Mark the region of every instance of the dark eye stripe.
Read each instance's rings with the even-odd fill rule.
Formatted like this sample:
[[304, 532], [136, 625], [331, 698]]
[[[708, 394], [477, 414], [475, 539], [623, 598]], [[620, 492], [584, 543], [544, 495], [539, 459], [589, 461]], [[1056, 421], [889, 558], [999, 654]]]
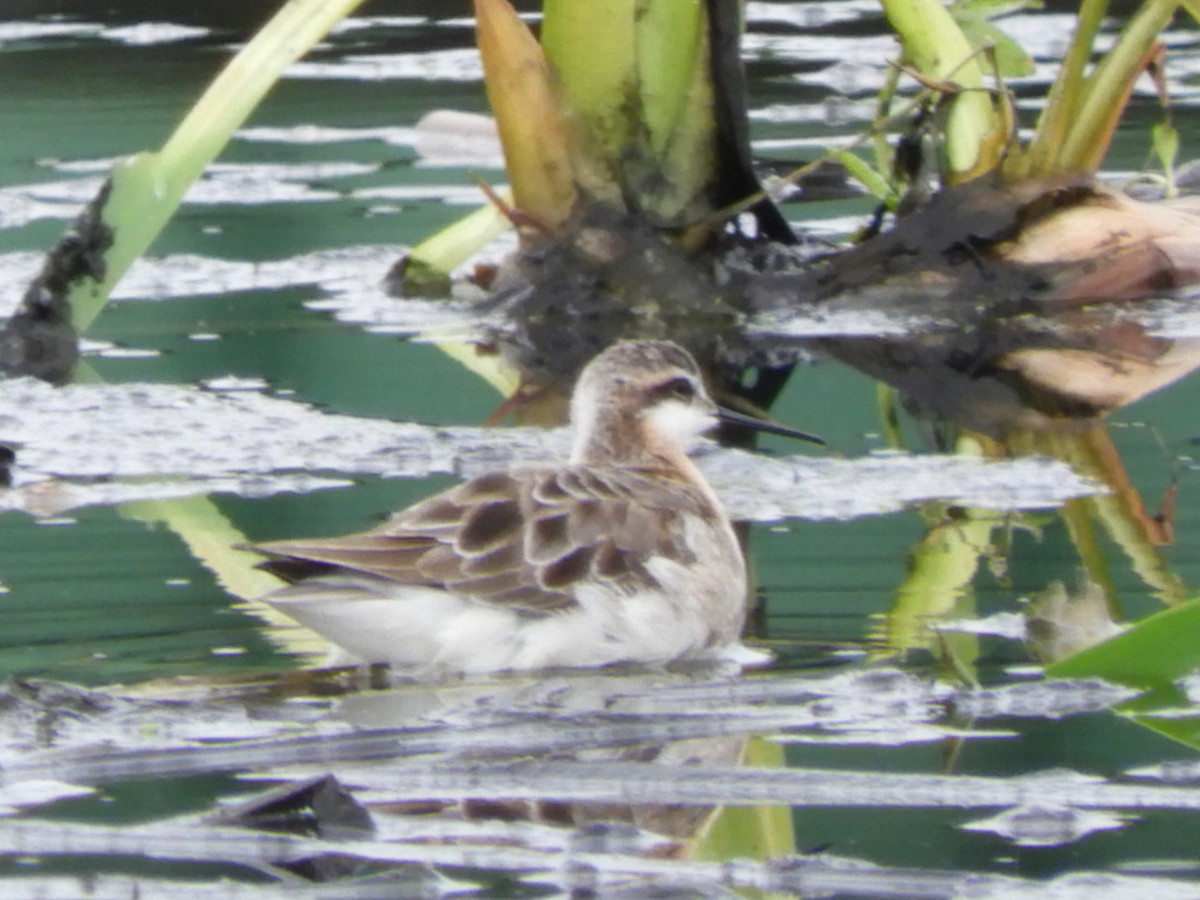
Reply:
[[689, 378], [681, 376], [669, 380], [659, 385], [654, 392], [658, 397], [664, 399], [673, 398], [689, 400], [696, 396], [696, 384]]

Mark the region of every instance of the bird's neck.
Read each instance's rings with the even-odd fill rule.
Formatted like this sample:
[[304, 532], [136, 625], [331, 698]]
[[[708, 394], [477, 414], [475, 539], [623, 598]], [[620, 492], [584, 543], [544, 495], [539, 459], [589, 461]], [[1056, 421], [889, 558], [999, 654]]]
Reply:
[[667, 477], [688, 481], [702, 480], [697, 469], [678, 442], [665, 436], [643, 417], [587, 423], [577, 430], [570, 462], [577, 465], [608, 466], [655, 471]]

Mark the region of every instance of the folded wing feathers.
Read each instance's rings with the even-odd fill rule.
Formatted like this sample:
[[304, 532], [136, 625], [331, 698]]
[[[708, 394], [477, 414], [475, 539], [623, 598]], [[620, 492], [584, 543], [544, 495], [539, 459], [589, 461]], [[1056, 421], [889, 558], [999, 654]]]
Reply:
[[[427, 578], [411, 577], [416, 571], [416, 565], [436, 543], [430, 539], [422, 537], [409, 537], [394, 539], [370, 532], [343, 538], [270, 542], [254, 545], [250, 548], [281, 561], [295, 560], [378, 575], [384, 578], [432, 586], [435, 582]], [[266, 568], [273, 569], [269, 563]]]
[[574, 606], [572, 590], [581, 579], [596, 578], [619, 583], [635, 573], [646, 578], [644, 564], [649, 557], [670, 547], [678, 552], [680, 512], [709, 512], [705, 500], [689, 485], [631, 472], [598, 473], [594, 470], [564, 469], [492, 474], [478, 478], [408, 509], [375, 530], [332, 540], [286, 541], [260, 545], [255, 548], [278, 559], [308, 561], [383, 577], [400, 583], [441, 586], [456, 593], [539, 614]]

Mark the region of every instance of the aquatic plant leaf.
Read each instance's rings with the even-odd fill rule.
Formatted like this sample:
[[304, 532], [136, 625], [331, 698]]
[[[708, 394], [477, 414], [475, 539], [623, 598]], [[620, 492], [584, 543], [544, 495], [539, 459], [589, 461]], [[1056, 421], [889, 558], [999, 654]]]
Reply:
[[707, 12], [701, 0], [670, 3], [642, 0], [636, 22], [637, 60], [641, 104], [653, 162], [651, 170], [632, 182], [645, 211], [665, 223], [688, 224], [711, 211], [704, 194], [715, 175], [716, 135]]
[[516, 368], [500, 354], [488, 354], [480, 353], [478, 345], [468, 342], [450, 342], [437, 339], [436, 344], [447, 355], [477, 375], [505, 397], [512, 397], [517, 391], [520, 385], [520, 375]]
[[1058, 161], [1061, 170], [1096, 171], [1103, 161], [1132, 92], [1135, 80], [1156, 57], [1161, 57], [1166, 50], [1159, 42], [1159, 35], [1169, 22], [1175, 3], [1150, 1], [1144, 4], [1124, 32], [1115, 48], [1102, 60], [1089, 80], [1086, 95], [1079, 111], [1079, 116], [1065, 138]]
[[1168, 122], [1155, 123], [1152, 129], [1152, 148], [1163, 170], [1167, 185], [1167, 196], [1174, 196], [1177, 192], [1175, 181], [1175, 167], [1180, 146], [1180, 136], [1178, 130]]
[[[1197, 672], [1193, 672], [1164, 687], [1158, 687], [1145, 691], [1116, 708], [1115, 712], [1158, 734], [1200, 751], [1200, 712], [1196, 705], [1197, 689], [1200, 685]], [[1197, 759], [1165, 762], [1158, 765], [1133, 770], [1128, 774], [1168, 783], [1194, 783], [1198, 780]]]
[[[494, 240], [512, 225], [494, 204], [488, 204], [424, 240], [409, 253], [409, 263], [434, 275], [449, 276], [451, 272]], [[425, 333], [426, 339], [432, 340], [447, 355], [475, 373], [504, 396], [512, 396], [520, 385], [520, 374], [500, 353], [482, 354], [476, 344], [464, 341], [449, 341], [435, 333]], [[510, 200], [510, 191], [501, 193], [501, 200]], [[395, 309], [398, 304], [385, 302], [385, 308]]]
[[1094, 677], [1148, 690], [1167, 689], [1176, 680], [1200, 667], [1200, 599], [1192, 601], [1154, 614], [1142, 620], [1126, 632], [1047, 667], [1046, 672], [1053, 677], [1075, 678]]
[[956, 18], [966, 37], [975, 47], [988, 49], [989, 59], [994, 59], [997, 73], [1001, 78], [1011, 78], [1026, 77], [1034, 74], [1036, 66], [1033, 60], [1020, 44], [991, 22], [982, 17], [959, 14]]
[[506, 0], [475, 0], [477, 41], [483, 63], [488, 98], [500, 132], [511, 187], [517, 211], [550, 230], [567, 220], [576, 198], [575, 175], [571, 159], [572, 138], [552, 70], [539, 43]]
[[545, 3], [541, 42], [560, 79], [563, 93], [569, 102], [576, 141], [575, 174], [581, 186], [592, 196], [623, 207], [627, 200], [662, 224], [685, 224], [711, 211], [703, 194], [715, 175], [715, 123], [706, 8], [699, 0], [663, 3], [634, 0], [590, 4], [567, 0]]
[[258, 567], [263, 558], [242, 548], [247, 540], [209, 496], [197, 495], [164, 500], [147, 500], [124, 504], [119, 508], [123, 516], [153, 525], [166, 525], [183, 540], [192, 556], [213, 574], [223, 589], [242, 602], [237, 605], [273, 627], [266, 634], [283, 651], [294, 656], [315, 661], [327, 654], [329, 642], [305, 628], [297, 628], [294, 621], [274, 607], [259, 600], [263, 595], [282, 586], [283, 581]]
[[[434, 234], [413, 248], [408, 257], [409, 265], [422, 267], [429, 272], [447, 276], [468, 259], [478, 253], [512, 226], [495, 204], [489, 203]], [[503, 202], [511, 202], [511, 192], [503, 191], [499, 196]]]
[[671, 4], [656, 3], [651, 0], [641, 0], [636, 11], [637, 62], [642, 110], [652, 149], [661, 156], [665, 155], [677, 126], [687, 106], [697, 63], [703, 71], [707, 48], [704, 33], [707, 22], [703, 3], [696, 0]]
[[1048, 95], [1046, 105], [1039, 117], [1034, 136], [1022, 152], [1010, 154], [1003, 164], [1003, 173], [1011, 179], [1050, 174], [1059, 170], [1056, 159], [1068, 131], [1075, 120], [1085, 87], [1085, 69], [1090, 61], [1093, 42], [1102, 25], [1109, 0], [1085, 0], [1081, 4], [1070, 46], [1060, 65], [1058, 73]]
[[856, 179], [873, 195], [881, 201], [895, 201], [895, 192], [885, 176], [881, 174], [867, 162], [852, 152], [843, 150], [836, 152], [835, 157], [846, 169], [851, 176]]

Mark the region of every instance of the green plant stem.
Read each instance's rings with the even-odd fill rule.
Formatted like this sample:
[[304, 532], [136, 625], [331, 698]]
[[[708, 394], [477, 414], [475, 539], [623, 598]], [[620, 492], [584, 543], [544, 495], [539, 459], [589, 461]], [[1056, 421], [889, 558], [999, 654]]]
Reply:
[[592, 164], [602, 168], [613, 178], [620, 153], [632, 142], [636, 123], [637, 74], [635, 30], [635, 0], [609, 0], [599, 3], [570, 0], [545, 0], [540, 38], [543, 49], [558, 74], [562, 89], [573, 111], [575, 128], [586, 133], [580, 137]]
[[972, 47], [954, 19], [939, 0], [882, 0], [888, 20], [902, 41], [906, 59], [923, 74], [938, 79], [951, 79], [960, 90], [952, 99], [944, 130], [946, 162], [951, 173], [965, 174], [977, 169], [986, 141], [997, 129], [997, 115], [985, 87], [983, 70]]
[[1088, 79], [1081, 103], [1076, 111], [1059, 152], [1060, 169], [1095, 169], [1101, 160], [1096, 157], [1097, 137], [1111, 133], [1116, 124], [1114, 117], [1119, 115], [1124, 103], [1114, 105], [1114, 100], [1127, 94], [1136, 70], [1173, 16], [1178, 6], [1176, 0], [1147, 0], [1129, 22], [1113, 50], [1105, 56]]
[[1083, 0], [1070, 46], [1047, 98], [1047, 104], [1038, 124], [1036, 135], [1026, 154], [1021, 156], [1021, 170], [1013, 174], [1023, 176], [1034, 176], [1054, 171], [1063, 142], [1074, 121], [1084, 83], [1085, 69], [1090, 59], [1095, 37], [1101, 27], [1109, 0]]
[[158, 153], [140, 153], [116, 167], [112, 176], [112, 191], [102, 211], [103, 223], [113, 231], [113, 244], [105, 254], [105, 275], [99, 283], [83, 278], [69, 292], [73, 324], [82, 333], [92, 322], [106, 303], [109, 293], [135, 259], [147, 249], [178, 208], [187, 189], [220, 152], [288, 66], [315, 45], [339, 21], [359, 5], [363, 0], [289, 0], [237, 55], [220, 74]]

